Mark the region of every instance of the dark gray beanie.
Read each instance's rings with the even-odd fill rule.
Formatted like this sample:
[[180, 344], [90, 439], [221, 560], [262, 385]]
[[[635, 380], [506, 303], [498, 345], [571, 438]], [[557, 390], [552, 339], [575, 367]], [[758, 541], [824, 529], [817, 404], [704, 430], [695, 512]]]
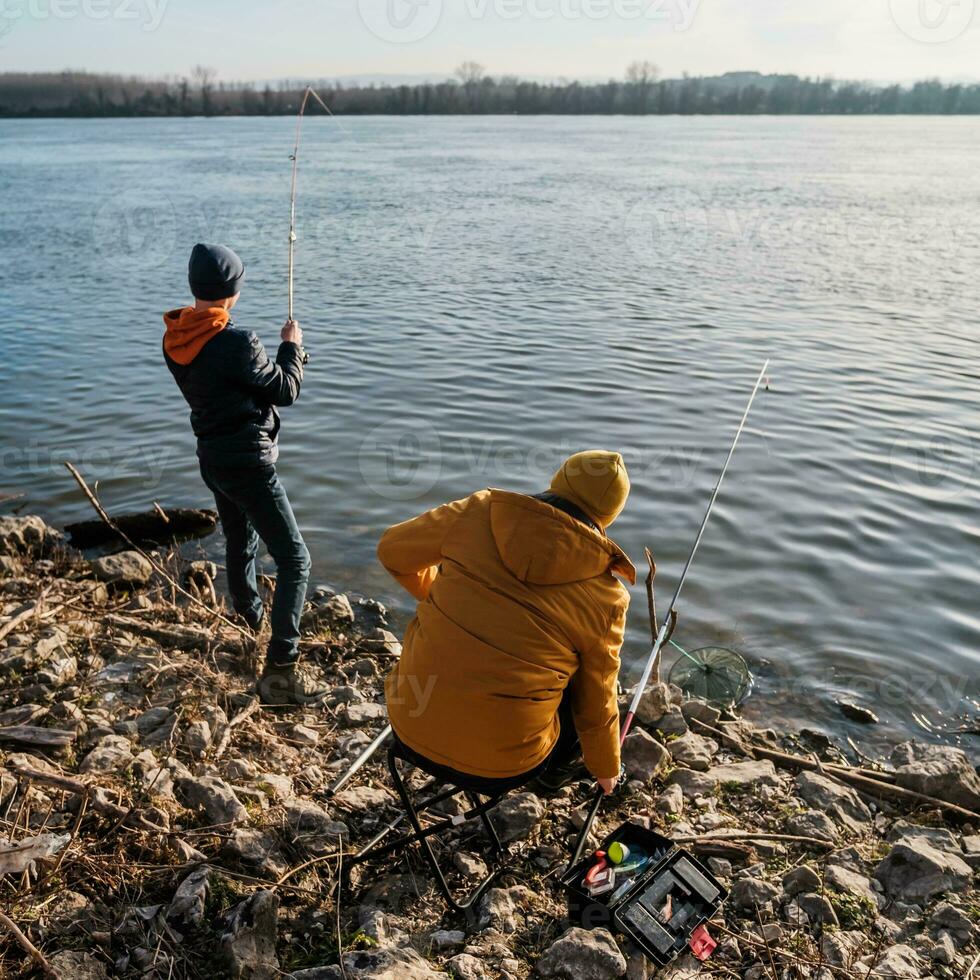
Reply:
[[244, 280], [244, 264], [237, 254], [226, 246], [197, 243], [193, 248], [188, 267], [188, 275], [191, 292], [199, 300], [216, 300], [230, 298], [240, 291], [241, 285]]

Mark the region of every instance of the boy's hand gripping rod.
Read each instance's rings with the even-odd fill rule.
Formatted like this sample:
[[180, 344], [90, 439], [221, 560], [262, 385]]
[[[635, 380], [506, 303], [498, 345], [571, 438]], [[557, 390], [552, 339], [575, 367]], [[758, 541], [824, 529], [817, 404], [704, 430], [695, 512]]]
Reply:
[[[620, 742], [621, 747], [631, 727], [641, 699], [648, 683], [655, 662], [670, 633], [671, 614], [677, 602], [700, 544], [724, 479], [745, 426], [756, 396], [762, 383], [769, 365], [767, 359], [760, 372], [737, 430], [726, 460], [710, 498], [694, 544], [684, 567], [649, 657], [621, 729]], [[568, 865], [568, 870], [581, 860], [587, 838], [600, 807], [604, 794], [601, 788], [597, 793], [577, 842], [576, 848]]]

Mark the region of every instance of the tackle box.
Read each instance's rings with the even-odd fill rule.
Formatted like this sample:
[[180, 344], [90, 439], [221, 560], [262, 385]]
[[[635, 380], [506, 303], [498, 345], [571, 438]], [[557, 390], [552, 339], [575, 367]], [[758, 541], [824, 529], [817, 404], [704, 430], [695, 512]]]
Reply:
[[694, 932], [715, 914], [728, 893], [706, 867], [667, 838], [627, 821], [602, 841], [599, 849], [606, 852], [615, 841], [624, 844], [632, 851], [640, 850], [651, 859], [632, 879], [625, 878], [604, 895], [593, 897], [584, 888], [584, 877], [596, 861], [592, 854], [567, 871], [560, 879], [569, 895], [569, 916], [573, 922], [587, 928], [605, 927], [628, 936], [659, 966], [666, 966], [687, 947]]

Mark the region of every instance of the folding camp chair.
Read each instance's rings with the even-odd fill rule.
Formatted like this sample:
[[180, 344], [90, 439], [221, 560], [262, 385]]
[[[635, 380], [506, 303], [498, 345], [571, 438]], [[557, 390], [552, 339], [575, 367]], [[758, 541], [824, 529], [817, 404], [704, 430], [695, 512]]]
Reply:
[[[488, 812], [518, 785], [508, 785], [506, 789], [481, 790], [481, 780], [477, 777], [448, 784], [438, 767], [418, 755], [393, 736], [387, 754], [388, 768], [404, 809], [404, 815], [377, 834], [364, 848], [345, 863], [347, 870], [359, 864], [402, 851], [411, 844], [418, 844], [450, 909], [463, 914], [473, 908], [503, 869], [498, 863], [505, 851]], [[490, 841], [490, 855], [498, 864], [461, 902], [455, 899], [428, 839], [454, 827], [459, 827], [476, 818], [480, 819]], [[440, 803], [463, 794], [471, 806], [463, 813], [442, 818], [427, 826], [422, 824], [422, 816]], [[417, 803], [409, 791], [406, 781], [398, 769], [399, 761], [432, 777], [417, 794], [422, 797]], [[406, 816], [413, 830], [383, 845], [382, 841], [400, 824]], [[441, 784], [445, 787], [433, 795], [425, 796]]]

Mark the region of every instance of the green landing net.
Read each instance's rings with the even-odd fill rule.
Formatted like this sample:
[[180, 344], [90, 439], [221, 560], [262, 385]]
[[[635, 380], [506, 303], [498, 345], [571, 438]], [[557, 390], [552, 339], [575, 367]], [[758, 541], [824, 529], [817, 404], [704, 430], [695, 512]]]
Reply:
[[681, 654], [670, 670], [668, 680], [682, 690], [686, 696], [704, 700], [718, 708], [729, 709], [739, 705], [750, 695], [753, 685], [753, 677], [747, 663], [742, 656], [730, 649], [716, 646], [704, 647], [690, 653], [672, 641], [670, 642]]

